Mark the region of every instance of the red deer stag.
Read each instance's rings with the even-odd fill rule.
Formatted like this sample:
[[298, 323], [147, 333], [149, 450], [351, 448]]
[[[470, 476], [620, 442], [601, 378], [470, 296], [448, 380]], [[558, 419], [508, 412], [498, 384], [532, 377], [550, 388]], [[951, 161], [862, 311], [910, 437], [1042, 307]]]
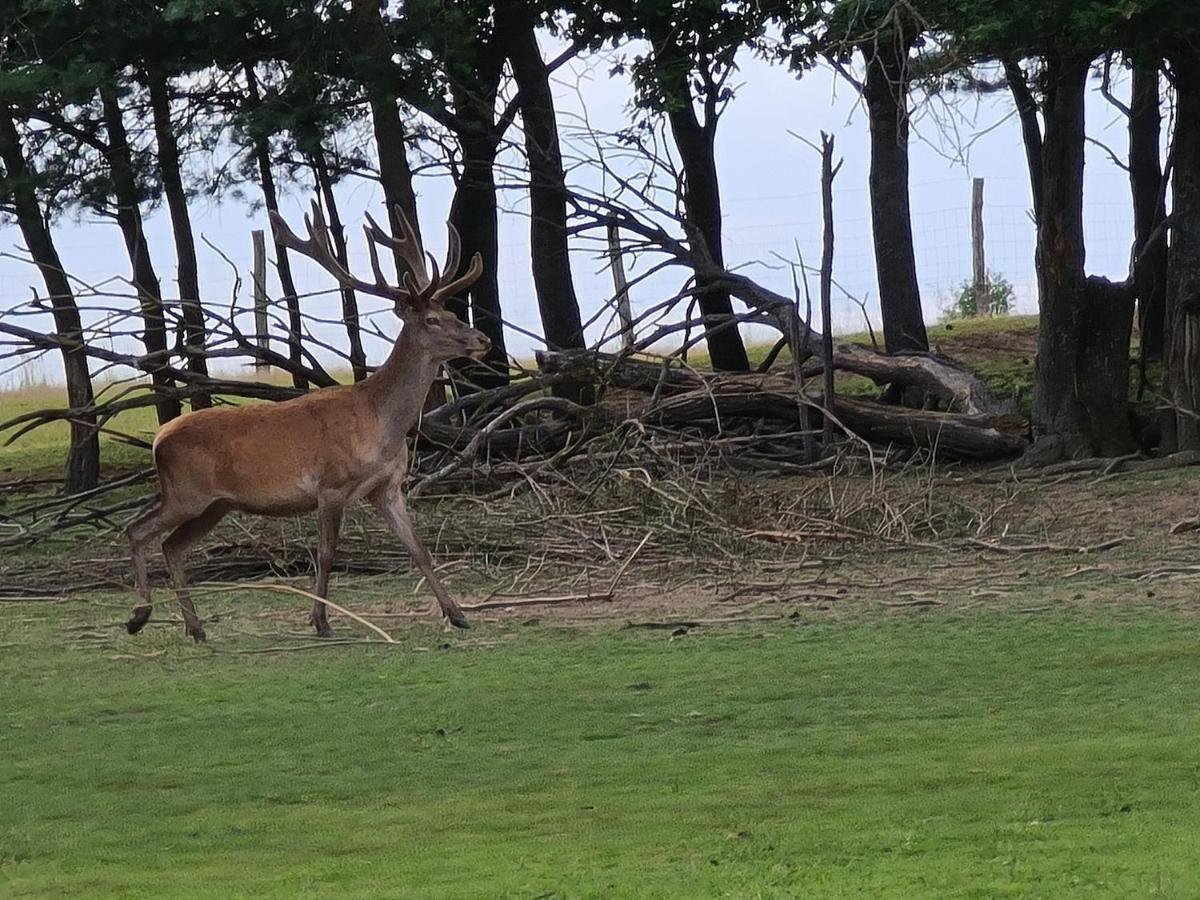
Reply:
[[[188, 592], [184, 565], [186, 552], [232, 510], [279, 517], [316, 510], [319, 526], [316, 595], [325, 598], [344, 510], [359, 499], [367, 499], [390, 525], [433, 590], [443, 615], [456, 627], [469, 627], [461, 607], [451, 598], [434, 573], [431, 558], [415, 534], [405, 503], [403, 484], [408, 466], [407, 439], [441, 363], [457, 357], [482, 357], [490, 347], [489, 339], [444, 309], [444, 300], [475, 282], [483, 268], [477, 253], [466, 272], [456, 279], [461, 242], [452, 225], [445, 268], [428, 271], [420, 242], [405, 219], [398, 239], [385, 234], [369, 216], [365, 227], [375, 282], [356, 279], [337, 261], [322, 212], [314, 201], [311, 218], [304, 217], [309, 239], [302, 240], [273, 212], [272, 224], [282, 244], [316, 261], [344, 286], [392, 300], [404, 327], [386, 361], [370, 377], [354, 385], [326, 388], [277, 404], [201, 410], [173, 420], [158, 432], [152, 451], [161, 486], [161, 501], [131, 522], [127, 529], [139, 602], [126, 626], [130, 634], [138, 632], [151, 617], [152, 603], [145, 556], [156, 540], [160, 542], [189, 636], [200, 643], [206, 636]], [[380, 268], [376, 245], [395, 251], [407, 267], [398, 286], [389, 285]], [[331, 636], [325, 603], [315, 602], [309, 619], [320, 636]]]

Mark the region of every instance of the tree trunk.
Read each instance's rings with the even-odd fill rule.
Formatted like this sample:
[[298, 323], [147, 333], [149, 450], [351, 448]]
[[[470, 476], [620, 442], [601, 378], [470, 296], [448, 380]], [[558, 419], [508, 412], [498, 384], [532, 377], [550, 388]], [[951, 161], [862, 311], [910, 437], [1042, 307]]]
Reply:
[[[684, 174], [684, 206], [687, 217], [704, 241], [712, 261], [720, 268], [724, 268], [722, 237], [722, 211], [715, 157], [715, 133], [717, 122], [714, 116], [701, 124], [694, 108], [687, 73], [680, 68], [678, 77], [673, 78], [673, 95], [679, 100], [668, 112], [668, 119], [680, 157]], [[706, 319], [707, 344], [712, 364], [716, 370], [743, 372], [749, 370], [749, 363], [741, 336], [736, 327], [722, 327], [723, 321], [709, 317], [729, 317], [733, 312], [730, 295], [721, 289], [708, 289], [706, 282], [698, 277], [700, 311]]]
[[[483, 364], [468, 367], [470, 380], [479, 387], [488, 388], [508, 383], [508, 372], [498, 285], [498, 236], [497, 193], [494, 170], [497, 143], [490, 133], [490, 128], [478, 127], [459, 135], [463, 156], [463, 168], [452, 202], [449, 219], [460, 235], [462, 243], [461, 263], [463, 272], [474, 253], [480, 253], [483, 261], [483, 273], [469, 290], [471, 320], [474, 326], [490, 338], [492, 346]], [[468, 320], [468, 305], [465, 297], [452, 298], [446, 305], [464, 320]], [[464, 119], [472, 108], [469, 104], [456, 104]]]
[[1200, 56], [1190, 53], [1172, 59], [1177, 105], [1174, 140], [1173, 211], [1172, 239], [1169, 258], [1165, 397], [1175, 413], [1167, 416], [1163, 449], [1169, 451], [1200, 449], [1200, 359]]
[[[140, 199], [124, 122], [115, 86], [107, 83], [100, 88], [104, 119], [108, 140], [105, 154], [110, 170], [116, 207], [116, 218], [124, 239], [132, 269], [132, 276], [141, 309], [144, 326], [143, 342], [147, 350], [161, 365], [168, 362], [168, 340], [160, 286], [146, 243], [140, 211]], [[151, 371], [152, 384], [159, 395], [156, 406], [159, 425], [164, 424], [180, 414], [181, 406], [177, 399], [166, 394], [175, 388], [174, 380], [156, 368]]]
[[[382, 23], [377, 0], [351, 0], [354, 37], [358, 45], [370, 51], [370, 58], [359, 54], [353, 57], [359, 77], [365, 85], [371, 111], [380, 172], [380, 179], [393, 235], [401, 234], [396, 208], [402, 209], [418, 236], [419, 228], [412, 171], [407, 159], [406, 133], [397, 108], [397, 94], [387, 86], [393, 77], [392, 47]], [[396, 259], [398, 267], [404, 265], [398, 253]]]
[[1046, 64], [1046, 94], [1043, 107], [1042, 192], [1036, 254], [1040, 301], [1039, 337], [1032, 417], [1036, 462], [1050, 462], [1061, 456], [1073, 457], [1118, 455], [1132, 450], [1133, 442], [1127, 415], [1129, 347], [1133, 309], [1131, 292], [1127, 287], [1085, 277], [1082, 206], [1084, 161], [1084, 94], [1089, 61], [1087, 57], [1050, 57]]
[[371, 99], [372, 122], [379, 162], [381, 183], [393, 235], [402, 234], [401, 222], [396, 208], [401, 209], [419, 239], [420, 233], [415, 192], [413, 186], [413, 174], [406, 155], [406, 132], [397, 109], [397, 99], [393, 96], [383, 96]]
[[1141, 254], [1134, 272], [1143, 359], [1160, 359], [1164, 349], [1164, 327], [1166, 308], [1168, 253], [1165, 228], [1152, 246], [1146, 247], [1147, 239], [1166, 215], [1160, 156], [1161, 115], [1159, 93], [1159, 71], [1157, 66], [1138, 63], [1133, 67], [1129, 122], [1129, 166], [1134, 215], [1135, 251]]
[[[148, 72], [147, 78], [162, 181], [171, 220], [177, 259], [177, 275], [185, 337], [188, 370], [203, 376], [208, 374], [204, 349], [206, 330], [201, 302], [195, 242], [181, 172], [179, 152], [171, 118], [169, 87], [166, 76], [159, 72]], [[206, 392], [197, 392], [190, 397], [192, 409], [211, 407], [211, 396]]]
[[584, 344], [581, 316], [572, 278], [567, 236], [567, 193], [552, 93], [547, 69], [539, 48], [532, 17], [525, 3], [513, 3], [500, 6], [511, 14], [504, 19], [507, 51], [519, 93], [525, 145], [530, 175], [530, 226], [533, 279], [547, 345], [552, 349], [582, 348]]
[[60, 338], [79, 344], [76, 348], [61, 347], [69, 406], [81, 412], [73, 416], [70, 425], [71, 444], [68, 454], [63, 491], [69, 494], [95, 488], [99, 482], [100, 464], [99, 444], [94, 413], [90, 410], [94, 398], [87, 358], [82, 348], [83, 339], [80, 315], [66, 275], [37, 200], [32, 178], [23, 153], [15, 123], [8, 109], [4, 109], [0, 119], [0, 160], [4, 166], [4, 177], [0, 184], [7, 189], [27, 248], [40, 272], [49, 297], [56, 330]]
[[[384, 93], [369, 100], [380, 171], [380, 179], [392, 235], [403, 234], [401, 218], [397, 210], [402, 210], [416, 238], [421, 239], [415, 192], [413, 188], [413, 174], [406, 155], [406, 132], [397, 109], [397, 97]], [[446, 402], [445, 382], [439, 378], [430, 386], [424, 405], [426, 411], [434, 409]], [[406, 269], [400, 250], [396, 250], [393, 255], [398, 280]], [[361, 3], [356, 0], [356, 9]]]
[[[344, 230], [334, 195], [332, 181], [323, 152], [318, 147], [311, 157], [319, 190], [322, 196], [336, 259], [344, 269], [349, 270], [348, 255]], [[369, 374], [366, 365], [365, 353], [362, 345], [357, 300], [353, 288], [342, 284], [340, 291], [342, 302], [342, 315], [348, 338], [349, 354], [353, 380], [357, 382], [364, 380]]]
[[[289, 321], [288, 354], [290, 361], [297, 364], [302, 364], [302, 324], [297, 293], [292, 275], [287, 248], [277, 240], [274, 242], [277, 272]], [[279, 209], [270, 156], [268, 140], [264, 137], [254, 139], [253, 152], [258, 168], [264, 203], [268, 211], [278, 213]], [[254, 109], [260, 102], [257, 78], [252, 64], [243, 62], [243, 71], [246, 79], [248, 103]], [[308, 380], [297, 372], [292, 372], [293, 387], [307, 390]]]
[[1040, 210], [1042, 195], [1042, 137], [1037, 103], [1029, 87], [1025, 74], [1017, 62], [1005, 59], [1003, 63], [1007, 81], [1015, 103], [1022, 130], [1022, 135], [1030, 181], [1035, 223], [1040, 219]]
[[913, 244], [909, 194], [909, 127], [907, 55], [911, 43], [897, 35], [891, 39], [884, 34], [877, 42], [863, 47], [866, 69], [863, 94], [869, 117], [871, 155], [869, 181], [873, 236], [882, 321], [886, 347], [890, 353], [906, 350], [928, 350], [928, 343], [918, 284]]
[[[398, 96], [391, 86], [394, 81], [393, 46], [383, 25], [377, 0], [352, 0], [351, 7], [354, 42], [371, 52], [352, 55], [358, 78], [364, 85], [370, 106], [379, 167], [380, 180], [392, 235], [402, 234], [402, 223], [398, 209], [402, 211], [419, 241], [421, 236], [412, 171], [407, 158], [407, 134], [397, 106]], [[423, 408], [428, 411], [446, 403], [445, 381], [438, 379], [431, 385]], [[406, 268], [401, 252], [396, 249], [393, 256], [398, 280]]]

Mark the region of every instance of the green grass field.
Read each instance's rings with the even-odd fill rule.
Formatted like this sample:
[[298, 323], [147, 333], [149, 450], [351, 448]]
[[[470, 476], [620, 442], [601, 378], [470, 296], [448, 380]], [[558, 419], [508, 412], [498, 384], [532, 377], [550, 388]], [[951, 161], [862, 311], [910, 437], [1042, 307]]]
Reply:
[[56, 606], [28, 607], [0, 622], [0, 672], [6, 696], [0, 719], [0, 896], [675, 897], [877, 896], [882, 897], [1193, 897], [1200, 894], [1195, 861], [1200, 824], [1200, 706], [1200, 623], [1166, 614], [917, 616], [852, 624], [699, 630], [672, 640], [663, 632], [492, 627], [492, 647], [416, 627], [397, 649], [335, 648], [275, 655], [235, 655], [187, 646], [172, 627], [129, 640], [130, 654], [104, 655], [64, 645]]
[[[858, 510], [825, 541], [753, 543], [744, 535], [805, 493], [825, 495], [819, 477], [715, 483], [721, 516], [693, 521], [638, 481], [548, 514], [538, 494], [491, 501], [484, 518], [477, 498], [413, 504], [448, 586], [466, 602], [492, 596], [591, 590], [617, 566], [581, 575], [573, 555], [547, 556], [573, 541], [584, 557], [629, 530], [655, 537], [609, 600], [472, 612], [474, 629], [443, 632], [428, 613], [429, 592], [396, 559], [394, 543], [351, 518], [348, 545], [373, 560], [392, 559], [383, 574], [337, 573], [333, 599], [365, 615], [378, 616], [399, 645], [352, 642], [364, 632], [339, 616], [334, 627], [347, 643], [316, 642], [303, 627], [307, 600], [229, 584], [233, 562], [254, 557], [280, 564], [269, 580], [307, 587], [305, 548], [312, 545], [312, 521], [229, 522], [212, 537], [218, 582], [199, 585], [211, 643], [199, 648], [184, 640], [165, 592], [154, 622], [131, 638], [121, 627], [132, 601], [120, 520], [74, 528], [0, 551], [0, 897], [1200, 897], [1200, 621], [1195, 598], [1197, 532], [1169, 526], [1196, 513], [1197, 469], [1043, 482], [993, 472], [989, 483], [931, 467], [878, 478], [840, 474], [827, 481], [830, 506], [805, 501], [817, 522], [838, 504]], [[934, 348], [973, 365], [998, 392], [1028, 403], [1035, 324], [1030, 318], [959, 323], [930, 331]], [[65, 456], [66, 429], [58, 424], [0, 450], [0, 524], [9, 512], [51, 489], [22, 479], [54, 476]], [[0, 396], [0, 420], [54, 403], [56, 388], [33, 386]], [[104, 438], [107, 474], [148, 464], [145, 451]], [[155, 420], [143, 409], [116, 420], [115, 428], [148, 438]], [[681, 619], [742, 618], [677, 635], [670, 628]], [[869, 537], [879, 515], [910, 522], [914, 529]], [[626, 620], [672, 622], [667, 629], [623, 629]], [[998, 553], [969, 542], [983, 538], [1013, 545]], [[136, 501], [150, 490], [144, 483], [121, 489]]]

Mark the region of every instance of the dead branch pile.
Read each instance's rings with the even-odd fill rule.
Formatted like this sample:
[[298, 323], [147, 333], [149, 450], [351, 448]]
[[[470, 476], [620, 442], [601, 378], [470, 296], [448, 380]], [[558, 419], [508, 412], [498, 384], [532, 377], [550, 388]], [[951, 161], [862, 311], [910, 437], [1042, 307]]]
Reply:
[[[539, 353], [538, 369], [505, 386], [463, 395], [425, 415], [416, 437], [411, 495], [457, 492], [486, 495], [570, 483], [592, 472], [641, 470], [649, 472], [684, 463], [717, 479], [731, 472], [771, 475], [801, 474], [832, 467], [834, 447], [813, 453], [811, 440], [828, 416], [844, 440], [843, 448], [881, 460], [893, 449], [924, 451], [942, 457], [987, 460], [1016, 456], [1025, 448], [1027, 425], [995, 399], [977, 377], [951, 362], [931, 355], [884, 355], [853, 345], [834, 343], [833, 367], [902, 389], [914, 388], [926, 399], [923, 409], [840, 395], [827, 403], [815, 379], [797, 386], [793, 373], [714, 374], [695, 371], [676, 359], [604, 354], [593, 350]], [[0, 512], [0, 546], [28, 544], [85, 524], [108, 529], [127, 519], [146, 500], [147, 490], [126, 490], [149, 480], [151, 471], [124, 475], [86, 493], [13, 505]], [[255, 382], [211, 380], [204, 386], [230, 396], [282, 401], [299, 393], [294, 387]], [[151, 403], [156, 395], [137, 382], [96, 405], [102, 423], [132, 404]], [[74, 411], [51, 409], [24, 414], [9, 424], [14, 432], [73, 415]], [[822, 365], [815, 357], [801, 369], [801, 377]], [[559, 394], [595, 398], [584, 405]]]
[[[544, 352], [538, 355], [539, 372], [504, 388], [475, 394], [431, 412], [421, 423], [412, 494], [468, 483], [493, 490], [552, 469], [569, 470], [582, 466], [629, 465], [642, 455], [652, 459], [663, 448], [692, 460], [720, 458], [730, 469], [781, 474], [805, 471], [823, 464], [806, 450], [805, 436], [820, 431], [821, 417], [828, 416], [845, 437], [858, 443], [924, 450], [944, 457], [988, 460], [1017, 456], [1026, 446], [1027, 424], [992, 398], [981, 381], [950, 362], [926, 355], [887, 356], [847, 345], [835, 354], [835, 366], [888, 384], [919, 388], [931, 407], [936, 399], [944, 409], [912, 408], [838, 395], [828, 405], [820, 390], [798, 386], [788, 373], [717, 374], [697, 372], [670, 360], [652, 360], [587, 351]], [[565, 384], [598, 398], [586, 407], [553, 394]]]
[[[417, 526], [446, 580], [468, 591], [486, 585], [490, 600], [535, 593], [604, 593], [619, 568], [634, 560], [627, 587], [637, 582], [680, 584], [680, 579], [722, 580], [734, 567], [804, 568], [841, 553], [848, 543], [865, 542], [899, 549], [979, 532], [981, 514], [900, 471], [848, 474], [849, 456], [836, 461], [834, 470], [798, 480], [731, 478], [720, 450], [703, 460], [692, 458], [693, 447], [649, 436], [629, 463], [549, 470], [488, 498], [464, 492], [430, 493], [415, 505]], [[0, 600], [58, 596], [101, 589], [128, 591], [129, 569], [121, 515], [109, 523], [94, 518], [87, 529], [57, 529], [43, 536], [48, 543], [62, 545], [69, 552], [14, 555], [0, 563]], [[257, 579], [307, 577], [313, 570], [315, 524], [309, 519], [234, 518], [194, 553], [189, 567], [196, 582], [245, 582]], [[393, 536], [368, 508], [352, 511], [339, 548], [337, 571], [364, 578], [410, 573], [410, 561]], [[145, 488], [130, 485], [115, 493], [145, 500]]]
[[[589, 351], [544, 352], [538, 355], [539, 369], [508, 385], [463, 396], [429, 413], [419, 430], [414, 493], [424, 493], [435, 484], [499, 484], [523, 480], [532, 470], [577, 463], [581, 455], [595, 464], [629, 449], [629, 437], [651, 435], [698, 458], [719, 455], [738, 470], [796, 472], [817, 462], [804, 439], [806, 420], [809, 433], [818, 432], [826, 414], [845, 437], [878, 445], [927, 450], [944, 457], [989, 460], [1016, 456], [1026, 447], [1026, 424], [990, 395], [982, 380], [951, 362], [926, 353], [890, 356], [853, 345], [834, 343], [833, 367], [883, 384], [915, 389], [925, 400], [925, 408], [913, 408], [840, 395], [830, 403], [812, 385], [799, 389], [791, 373], [704, 374], [668, 357], [657, 360]], [[203, 384], [182, 384], [175, 390], [182, 398], [201, 388], [230, 397], [280, 401], [298, 395], [295, 387], [229, 379], [209, 379]], [[153, 403], [156, 395], [135, 385], [97, 403], [93, 411], [102, 424], [125, 409]], [[78, 415], [79, 409], [46, 409], [23, 414], [5, 424], [11, 440], [33, 427]], [[585, 406], [557, 395], [566, 384], [599, 401]], [[820, 370], [822, 362], [814, 358], [803, 367], [803, 375]], [[89, 345], [87, 352], [106, 358], [120, 355]], [[69, 523], [69, 516], [54, 519], [57, 527]]]
[[[995, 460], [1013, 457], [1025, 450], [1028, 426], [973, 373], [933, 354], [886, 354], [817, 334], [801, 312], [800, 298], [779, 295], [742, 274], [715, 267], [700, 241], [683, 242], [623, 211], [605, 206], [593, 215], [622, 226], [695, 274], [691, 286], [643, 314], [658, 317], [627, 351], [615, 356], [595, 349], [540, 353], [535, 370], [505, 374], [503, 387], [461, 390], [460, 371], [448, 370], [451, 400], [425, 415], [416, 434], [411, 495], [460, 492], [482, 495], [546, 489], [589, 473], [639, 470], [656, 474], [668, 460], [720, 478], [732, 471], [772, 475], [805, 473], [829, 467], [849, 449], [873, 462], [896, 451], [957, 459]], [[337, 383], [307, 347], [342, 356], [307, 329], [299, 356], [279, 354], [263, 337], [242, 332], [236, 283], [227, 316], [205, 309], [206, 342], [202, 352], [184, 345], [180, 304], [165, 301], [161, 310], [179, 336], [175, 347], [146, 353], [121, 352], [114, 342], [128, 343], [139, 329], [131, 300], [103, 286], [78, 288], [78, 299], [105, 320], [72, 337], [31, 327], [46, 311], [40, 298], [0, 314], [0, 356], [20, 365], [43, 354], [62, 352], [86, 356], [96, 375], [121, 376], [98, 391], [88, 406], [33, 410], [0, 424], [0, 432], [9, 442], [48, 423], [68, 421], [147, 447], [149, 435], [125, 434], [116, 428], [118, 416], [131, 409], [193, 399], [279, 401]], [[659, 324], [680, 301], [698, 296], [700, 282], [726, 290], [748, 307], [725, 324], [753, 321], [772, 323], [784, 337], [757, 373], [703, 373], [686, 365], [686, 350], [712, 322], [690, 316]], [[146, 493], [125, 491], [133, 482], [118, 480], [76, 495], [0, 510], [0, 545], [28, 544], [83, 524], [106, 528], [129, 515]], [[210, 361], [243, 360], [290, 374], [292, 385], [214, 377], [187, 364], [198, 352]], [[835, 370], [871, 380], [884, 392], [880, 399], [832, 394]], [[684, 345], [669, 356], [654, 358], [643, 353], [683, 330]], [[789, 370], [770, 368], [785, 346], [792, 356]], [[271, 313], [283, 328], [282, 312]]]

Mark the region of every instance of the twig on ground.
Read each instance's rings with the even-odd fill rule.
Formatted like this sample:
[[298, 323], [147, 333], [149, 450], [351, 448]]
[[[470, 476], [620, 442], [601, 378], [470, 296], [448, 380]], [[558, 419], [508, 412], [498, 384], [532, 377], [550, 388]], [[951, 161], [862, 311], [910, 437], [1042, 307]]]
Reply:
[[782, 621], [786, 617], [779, 615], [751, 615], [721, 618], [705, 618], [685, 620], [655, 621], [627, 621], [623, 627], [625, 629], [662, 629], [691, 628], [704, 626], [732, 624], [754, 621]]
[[579, 602], [604, 601], [611, 601], [613, 595], [607, 591], [602, 593], [591, 593], [571, 594], [558, 596], [522, 597], [491, 599], [474, 604], [463, 604], [461, 608], [467, 611], [475, 611], [539, 605], [552, 605]]
[[222, 584], [202, 583], [194, 586], [194, 592], [225, 592], [239, 590], [264, 590], [296, 594], [314, 601], [320, 601], [330, 608], [356, 621], [382, 637], [385, 642], [392, 644], [398, 643], [387, 632], [359, 615], [327, 599], [305, 590], [289, 585], [263, 583], [238, 583], [227, 585]]
[[260, 648], [230, 649], [212, 648], [215, 654], [232, 655], [295, 652], [342, 646], [364, 646], [379, 647], [387, 645], [400, 646], [394, 641], [383, 642], [372, 640], [356, 640], [324, 639], [308, 643], [275, 646]]
[[1132, 539], [1126, 536], [1122, 536], [1092, 545], [1085, 545], [1081, 546], [1050, 543], [1015, 545], [1008, 545], [977, 539], [971, 539], [966, 542], [969, 546], [1004, 553], [1047, 552], [1063, 552], [1084, 554], [1105, 551], [1122, 545]]

